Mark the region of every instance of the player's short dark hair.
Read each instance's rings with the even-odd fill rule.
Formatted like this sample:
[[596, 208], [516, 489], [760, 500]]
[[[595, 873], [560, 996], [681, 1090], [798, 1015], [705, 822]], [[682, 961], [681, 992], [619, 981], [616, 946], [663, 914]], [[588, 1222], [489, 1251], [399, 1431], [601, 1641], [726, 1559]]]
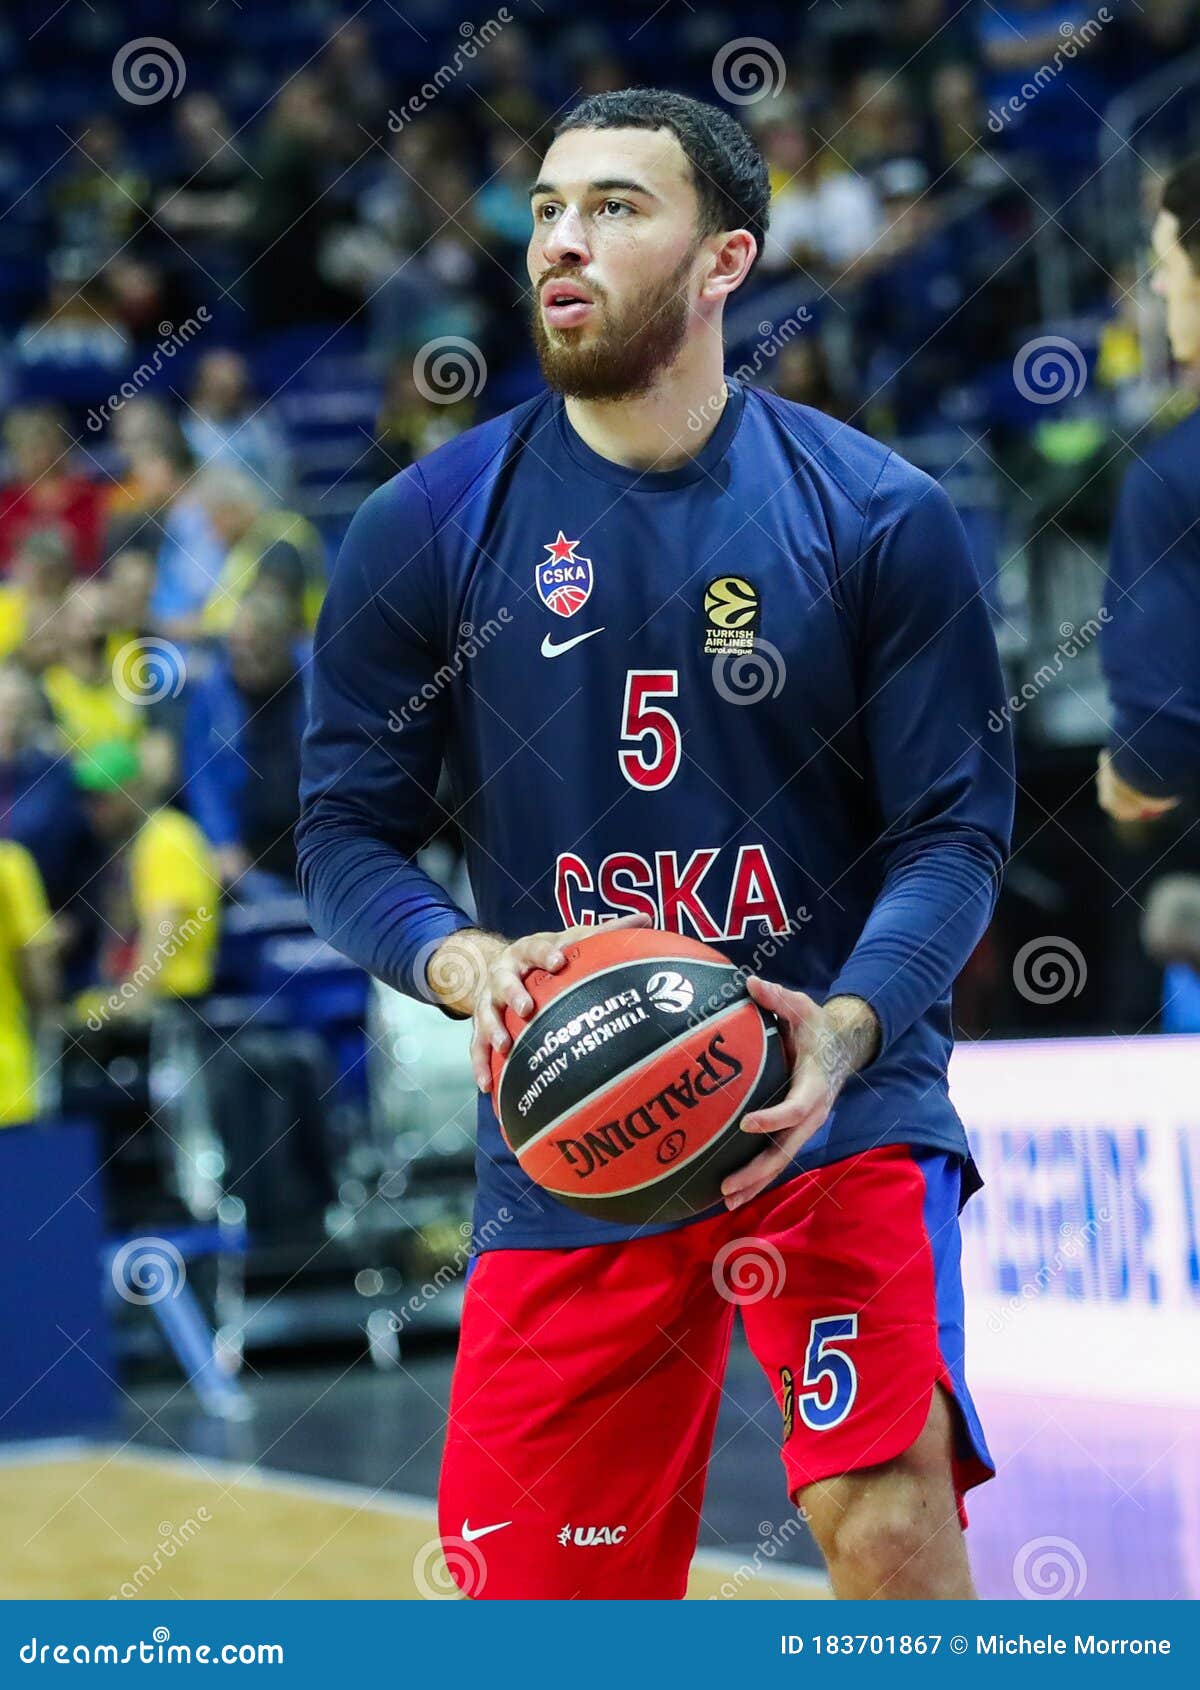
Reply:
[[1162, 209], [1177, 219], [1179, 228], [1178, 240], [1199, 273], [1200, 271], [1200, 153], [1190, 156], [1174, 167], [1165, 181], [1160, 202]]
[[674, 134], [690, 164], [699, 203], [699, 231], [702, 237], [724, 230], [744, 228], [754, 235], [760, 255], [769, 219], [770, 186], [766, 163], [755, 141], [741, 124], [719, 107], [672, 91], [652, 88], [635, 88], [592, 94], [567, 113], [554, 130], [555, 137], [571, 130], [626, 128], [666, 129]]

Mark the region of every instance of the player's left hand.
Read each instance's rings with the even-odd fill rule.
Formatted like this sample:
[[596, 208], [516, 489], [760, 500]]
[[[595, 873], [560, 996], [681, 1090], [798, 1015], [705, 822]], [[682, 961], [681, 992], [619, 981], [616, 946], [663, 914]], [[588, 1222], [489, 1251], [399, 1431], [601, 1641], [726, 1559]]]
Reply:
[[742, 1131], [764, 1135], [766, 1142], [763, 1151], [723, 1181], [721, 1191], [729, 1211], [740, 1207], [764, 1190], [788, 1165], [805, 1143], [821, 1128], [848, 1076], [871, 1060], [879, 1045], [880, 1025], [866, 1001], [850, 996], [834, 998], [822, 1007], [804, 993], [751, 976], [746, 981], [747, 992], [761, 1008], [778, 1018], [793, 1076], [786, 1096], [774, 1106], [749, 1113], [742, 1122]]
[[1105, 749], [1100, 752], [1097, 774], [1097, 795], [1100, 806], [1113, 819], [1121, 822], [1156, 819], [1176, 806], [1180, 800], [1173, 798], [1154, 798], [1140, 792], [1122, 778], [1113, 765], [1109, 751]]

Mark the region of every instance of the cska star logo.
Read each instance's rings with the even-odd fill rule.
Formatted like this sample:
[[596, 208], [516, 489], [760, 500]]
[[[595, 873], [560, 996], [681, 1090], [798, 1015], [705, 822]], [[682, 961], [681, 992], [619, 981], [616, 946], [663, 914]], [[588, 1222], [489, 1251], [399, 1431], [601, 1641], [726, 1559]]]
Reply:
[[551, 555], [535, 566], [535, 581], [541, 601], [553, 612], [564, 617], [572, 616], [586, 603], [592, 591], [593, 575], [591, 559], [575, 556], [575, 549], [581, 542], [567, 540], [560, 529], [554, 542], [543, 547]]

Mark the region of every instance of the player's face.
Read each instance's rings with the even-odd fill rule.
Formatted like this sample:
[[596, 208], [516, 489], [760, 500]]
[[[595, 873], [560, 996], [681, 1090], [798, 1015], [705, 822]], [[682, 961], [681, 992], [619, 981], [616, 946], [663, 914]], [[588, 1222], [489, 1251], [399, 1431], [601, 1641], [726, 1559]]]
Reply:
[[533, 334], [544, 379], [563, 394], [586, 399], [622, 399], [647, 391], [678, 355], [687, 335], [700, 241], [697, 236], [697, 198], [687, 159], [674, 135], [666, 130], [572, 130], [555, 140], [545, 158], [532, 196], [533, 228], [526, 261], [533, 290]]
[[1166, 303], [1167, 329], [1172, 355], [1179, 364], [1188, 365], [1200, 364], [1200, 276], [1193, 261], [1179, 240], [1179, 220], [1173, 214], [1161, 210], [1156, 220], [1152, 236], [1155, 258], [1152, 288]]

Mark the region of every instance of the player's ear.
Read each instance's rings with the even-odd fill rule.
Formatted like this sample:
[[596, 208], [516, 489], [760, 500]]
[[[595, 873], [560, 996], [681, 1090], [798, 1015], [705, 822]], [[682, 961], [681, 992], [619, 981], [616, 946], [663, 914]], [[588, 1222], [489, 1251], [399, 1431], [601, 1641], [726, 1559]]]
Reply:
[[739, 287], [746, 278], [757, 254], [757, 241], [749, 231], [743, 229], [725, 232], [714, 237], [710, 248], [708, 272], [700, 290], [700, 298], [717, 304]]

